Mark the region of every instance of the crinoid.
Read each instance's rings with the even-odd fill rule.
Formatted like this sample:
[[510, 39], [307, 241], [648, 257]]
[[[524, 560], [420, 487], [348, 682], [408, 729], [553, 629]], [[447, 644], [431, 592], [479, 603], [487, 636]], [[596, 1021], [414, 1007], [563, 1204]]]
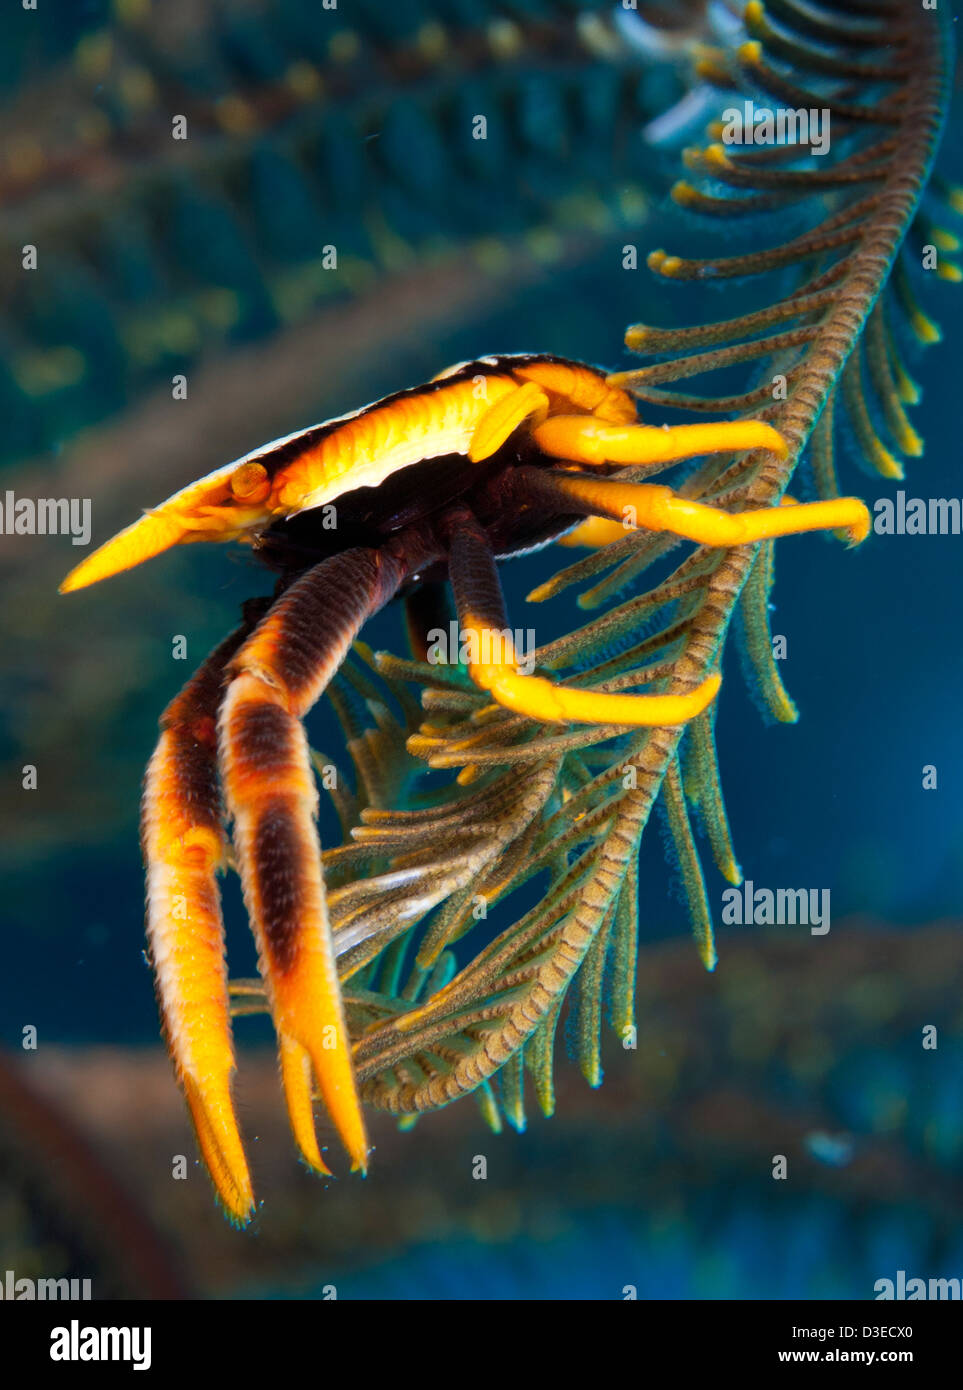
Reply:
[[[948, 255], [961, 243], [932, 218], [963, 211], [963, 193], [930, 173], [948, 101], [951, 43], [946, 18], [910, 3], [758, 3], [745, 7], [746, 39], [727, 66], [701, 68], [724, 92], [719, 109], [751, 95], [795, 109], [830, 111], [833, 150], [819, 157], [797, 142], [727, 147], [721, 119], [711, 130], [712, 144], [685, 157], [701, 180], [676, 185], [679, 205], [733, 226], [749, 218], [758, 249], [720, 259], [690, 260], [654, 252], [649, 266], [668, 280], [761, 283], [761, 307], [740, 316], [683, 329], [630, 328], [625, 341], [633, 352], [665, 360], [608, 378], [651, 407], [755, 415], [772, 423], [789, 443], [786, 456], [758, 450], [709, 461], [689, 474], [678, 493], [728, 509], [773, 506], [802, 461], [822, 498], [838, 497], [832, 444], [842, 406], [867, 462], [886, 478], [902, 477], [900, 458], [923, 452], [905, 409], [921, 395], [903, 364], [902, 342], [935, 343], [940, 332], [916, 301], [921, 262], [947, 282], [961, 279]], [[715, 963], [711, 917], [689, 812], [697, 814], [721, 874], [739, 882], [720, 786], [711, 708], [685, 725], [646, 730], [608, 744], [612, 727], [553, 732], [490, 709], [440, 669], [381, 656], [382, 673], [419, 680], [432, 721], [408, 745], [432, 766], [499, 772], [489, 796], [505, 797], [520, 775], [556, 766], [554, 792], [513, 843], [433, 915], [419, 945], [408, 984], [399, 989], [397, 952], [379, 977], [377, 963], [346, 983], [349, 1016], [362, 1028], [354, 1056], [364, 1100], [398, 1114], [429, 1110], [476, 1089], [492, 1116], [494, 1077], [507, 1121], [524, 1124], [523, 1076], [529, 1070], [542, 1111], [552, 1112], [552, 1049], [560, 1010], [571, 987], [580, 1067], [597, 1085], [604, 990], [612, 1025], [621, 1035], [632, 1026], [637, 918], [636, 862], [640, 837], [660, 794], [682, 872], [698, 947], [707, 967]], [[774, 574], [772, 543], [694, 551], [664, 580], [533, 655], [539, 666], [610, 690], [659, 675], [694, 690], [715, 667], [733, 614], [741, 610], [756, 681], [775, 718], [797, 717], [772, 657], [768, 610]], [[614, 598], [678, 543], [675, 536], [626, 533], [560, 572], [528, 597], [541, 601], [582, 582], [579, 605], [590, 610]], [[470, 782], [471, 798], [440, 813], [367, 812], [362, 844], [417, 848], [420, 833], [455, 853], [467, 828], [496, 805]], [[550, 875], [542, 900], [437, 989], [445, 947], [473, 926], [476, 900], [494, 903], [538, 873]], [[678, 381], [741, 364], [755, 364], [755, 381], [744, 393], [698, 396], [665, 389]], [[766, 211], [808, 218], [808, 228], [759, 250]], [[366, 955], [391, 932], [390, 913], [372, 924]], [[602, 511], [591, 484], [579, 482], [580, 501]], [[348, 973], [359, 948], [340, 928]], [[354, 978], [383, 992], [353, 994]], [[598, 657], [616, 638], [623, 649], [617, 656]], [[416, 989], [429, 997], [412, 1008]]]
[[[715, 964], [711, 920], [689, 812], [697, 809], [722, 874], [739, 880], [721, 797], [712, 723], [721, 649], [736, 605], [742, 603], [761, 684], [777, 714], [793, 716], [767, 653], [773, 536], [828, 527], [859, 541], [870, 525], [864, 504], [837, 494], [832, 463], [832, 404], [838, 384], [868, 459], [891, 473], [897, 461], [876, 431], [867, 379], [896, 448], [920, 450], [903, 408], [913, 394], [881, 296], [923, 195], [946, 95], [947, 39], [940, 17], [910, 4], [819, 6], [780, 0], [772, 19], [754, 3], [732, 67], [704, 72], [732, 90], [764, 90], [796, 108], [829, 110], [835, 132], [832, 153], [818, 157], [796, 139], [762, 149], [710, 147], [688, 162], [729, 194], [679, 185], [681, 204], [726, 219], [813, 208], [822, 221], [773, 248], [709, 262], [652, 254], [652, 268], [675, 280], [780, 275], [776, 293], [750, 314], [685, 330], [629, 329], [629, 348], [668, 360], [615, 376], [547, 355], [483, 358], [350, 415], [278, 441], [192, 484], [88, 558], [63, 585], [77, 589], [186, 540], [247, 538], [282, 575], [274, 600], [249, 606], [241, 629], [213, 654], [166, 713], [144, 792], [143, 838], [148, 870], [148, 931], [167, 1039], [219, 1197], [237, 1222], [250, 1218], [254, 1198], [229, 1091], [233, 1057], [216, 872], [228, 855], [218, 785], [223, 780], [236, 857], [259, 949], [262, 983], [235, 982], [235, 1013], [268, 1007], [275, 1024], [291, 1125], [306, 1162], [324, 1172], [311, 1111], [315, 1083], [357, 1167], [365, 1167], [367, 1144], [359, 1100], [408, 1116], [476, 1090], [494, 1121], [496, 1072], [504, 1114], [521, 1126], [526, 1065], [542, 1108], [551, 1111], [554, 1028], [571, 985], [582, 1070], [597, 1083], [603, 987], [618, 1031], [632, 1027], [639, 841], [656, 797], [662, 795], [704, 963]], [[540, 601], [589, 579], [582, 606], [601, 606], [683, 540], [697, 544], [670, 576], [524, 658], [511, 637], [494, 560], [561, 539], [595, 548], [529, 596]], [[327, 690], [347, 733], [357, 792], [333, 791], [346, 841], [322, 857], [313, 820], [318, 797], [300, 717]], [[538, 874], [548, 879], [539, 903], [458, 968], [450, 946], [474, 926], [478, 901], [492, 905]], [[366, 619], [398, 592], [406, 596], [416, 658], [347, 656]], [[661, 389], [671, 382], [743, 363], [758, 363], [756, 384], [740, 395], [695, 397]], [[636, 423], [633, 399], [736, 419], [659, 428]], [[821, 501], [797, 504], [784, 493], [809, 437]], [[460, 650], [442, 654], [429, 629], [446, 630], [437, 600], [444, 580], [453, 590]], [[908, 268], [893, 278], [910, 328], [926, 339], [935, 333], [912, 299]], [[674, 489], [641, 480], [672, 462], [703, 459]], [[416, 788], [416, 761], [460, 772], [443, 790]]]

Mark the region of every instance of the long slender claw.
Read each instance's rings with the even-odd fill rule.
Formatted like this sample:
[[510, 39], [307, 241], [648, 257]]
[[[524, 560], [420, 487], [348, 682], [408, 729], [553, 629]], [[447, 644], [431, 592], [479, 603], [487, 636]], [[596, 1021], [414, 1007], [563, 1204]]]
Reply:
[[223, 703], [220, 723], [222, 768], [229, 810], [234, 818], [234, 840], [249, 916], [258, 942], [260, 963], [279, 1040], [283, 1080], [292, 1130], [306, 1163], [327, 1174], [318, 1148], [311, 1112], [310, 1074], [312, 1070], [324, 1103], [356, 1167], [365, 1170], [368, 1146], [353, 1070], [324, 890], [319, 847], [314, 823], [317, 801], [307, 742], [298, 719], [284, 708], [285, 694], [261, 674], [242, 669], [234, 678]]
[[754, 419], [662, 427], [634, 424], [614, 425], [602, 423], [592, 417], [559, 415], [549, 418], [533, 430], [533, 437], [542, 454], [583, 464], [629, 464], [662, 466], [678, 460], [712, 453], [764, 448], [784, 457], [787, 451], [786, 441], [771, 425]]
[[[707, 677], [695, 690], [685, 694], [656, 694], [628, 695], [572, 689], [520, 671], [492, 551], [483, 528], [467, 509], [453, 510], [448, 519], [449, 537], [448, 565], [463, 643], [468, 645], [470, 675], [477, 686], [491, 693], [498, 704], [536, 720], [654, 726], [681, 724], [701, 713], [716, 697], [721, 682], [717, 673]], [[542, 472], [532, 470], [537, 481]]]
[[254, 1214], [255, 1199], [236, 1123], [228, 1081], [222, 1077], [215, 1079], [208, 1075], [202, 1084], [185, 1071], [180, 1076], [203, 1159], [214, 1183], [218, 1197], [230, 1220], [239, 1227], [248, 1224]]
[[166, 725], [147, 771], [142, 808], [142, 838], [147, 870], [147, 932], [165, 1033], [177, 1074], [186, 1095], [202, 1155], [230, 1219], [240, 1225], [249, 1221], [254, 1211], [254, 1195], [231, 1096], [231, 1077], [235, 1066], [229, 1013], [222, 923], [215, 874], [226, 852], [217, 789], [214, 724], [210, 715], [199, 714], [193, 700], [205, 669], [165, 715]]
[[816, 530], [844, 530], [853, 545], [862, 541], [869, 532], [871, 516], [860, 498], [840, 498], [810, 503], [795, 503], [733, 514], [677, 495], [670, 488], [653, 484], [627, 484], [612, 480], [570, 477], [553, 474], [534, 483], [558, 496], [570, 498], [600, 516], [619, 519], [625, 526], [669, 532], [700, 543], [718, 546], [732, 546]]
[[300, 1044], [281, 1031], [278, 1041], [282, 1081], [291, 1126], [298, 1148], [311, 1168], [323, 1175], [330, 1175], [330, 1171], [323, 1160], [317, 1140], [312, 1101], [312, 1067], [310, 1055]]
[[520, 673], [516, 670], [517, 658], [507, 638], [469, 618], [462, 623], [463, 632], [481, 653], [500, 645], [500, 659], [469, 663], [469, 674], [477, 685], [491, 693], [497, 703], [515, 712], [543, 721], [625, 724], [635, 726], [665, 726], [685, 723], [699, 714], [716, 698], [722, 679], [718, 674], [709, 675], [695, 690], [683, 695], [661, 694], [624, 695], [575, 689], [558, 685], [544, 678]]

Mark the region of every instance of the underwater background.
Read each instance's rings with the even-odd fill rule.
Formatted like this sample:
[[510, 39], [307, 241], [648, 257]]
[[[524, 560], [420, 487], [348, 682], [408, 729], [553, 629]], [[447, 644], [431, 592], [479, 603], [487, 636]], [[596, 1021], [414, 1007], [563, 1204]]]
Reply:
[[[599, 1091], [563, 1062], [555, 1117], [493, 1135], [467, 1099], [401, 1132], [388, 1115], [373, 1114], [370, 1176], [320, 1183], [295, 1162], [265, 1020], [238, 1021], [238, 1104], [263, 1204], [252, 1232], [235, 1233], [217, 1211], [161, 1041], [144, 945], [137, 797], [161, 710], [251, 596], [271, 586], [242, 548], [185, 547], [81, 596], [58, 597], [57, 584], [78, 556], [68, 537], [0, 536], [2, 969], [0, 992], [0, 1270], [93, 1278], [95, 1296], [245, 1297], [530, 1298], [869, 1298], [879, 1277], [963, 1277], [963, 658], [959, 639], [963, 536], [874, 536], [855, 552], [814, 535], [779, 543], [773, 629], [789, 643], [781, 673], [801, 712], [797, 725], [767, 724], [729, 643], [717, 730], [723, 785], [740, 864], [754, 884], [830, 890], [832, 930], [721, 925], [722, 879], [710, 878], [720, 962], [712, 976], [700, 966], [656, 817], [643, 837], [637, 1050], [606, 1038]], [[641, 252], [686, 234], [668, 195], [679, 149], [643, 143], [637, 132], [683, 96], [682, 63], [651, 63], [614, 41], [607, 4], [342, 1], [330, 12], [306, 0], [63, 3], [0, 20], [1, 495], [90, 497], [95, 543], [187, 481], [272, 438], [430, 377], [449, 364], [493, 352], [550, 352], [621, 368], [627, 322], [691, 322], [695, 300], [648, 275]], [[925, 395], [913, 418], [927, 448], [900, 485], [860, 471], [855, 448], [841, 453], [843, 490], [864, 496], [960, 497], [959, 364], [963, 350], [962, 291], [944, 283], [926, 303], [944, 337], [914, 368]], [[527, 625], [524, 596], [553, 563], [546, 551], [502, 569], [514, 622]], [[236, 883], [225, 890], [232, 975], [256, 971]], [[389, 607], [364, 632], [371, 646], [404, 650], [400, 614]], [[536, 618], [539, 642], [576, 624], [575, 603], [562, 597]], [[958, 102], [937, 167], [963, 179]], [[45, 259], [33, 282], [20, 271], [22, 246], [33, 241]], [[308, 722], [315, 743], [328, 748], [334, 725], [320, 707]], [[317, 264], [323, 246], [336, 243], [342, 267], [333, 284]], [[489, 141], [471, 143], [465, 113], [489, 112]], [[169, 112], [186, 112], [192, 137], [172, 151]], [[188, 1181], [171, 1180], [172, 1155], [189, 1155]], [[640, 270], [623, 270], [625, 244], [639, 244]], [[188, 399], [171, 401], [170, 379], [184, 373]], [[773, 1181], [772, 1155], [787, 1155], [788, 1179]], [[925, 1026], [939, 1030], [936, 1050], [921, 1047]], [[488, 1159], [486, 1180], [472, 1178], [475, 1155]], [[697, 25], [702, 6], [675, 7]]]

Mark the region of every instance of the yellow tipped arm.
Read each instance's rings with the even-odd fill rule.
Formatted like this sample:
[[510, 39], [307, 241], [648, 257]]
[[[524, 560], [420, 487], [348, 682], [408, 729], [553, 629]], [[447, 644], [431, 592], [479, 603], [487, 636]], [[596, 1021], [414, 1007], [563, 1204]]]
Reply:
[[668, 532], [699, 543], [724, 547], [748, 544], [782, 536], [817, 530], [842, 530], [852, 545], [865, 540], [870, 528], [870, 514], [862, 500], [851, 497], [808, 503], [797, 503], [735, 514], [678, 496], [668, 487], [652, 484], [626, 484], [614, 481], [552, 475], [538, 484], [561, 498], [569, 498], [599, 516], [617, 520], [625, 527]]
[[533, 429], [533, 439], [544, 455], [577, 463], [663, 466], [682, 459], [713, 453], [763, 448], [785, 458], [788, 447], [779, 432], [763, 421], [747, 420], [659, 427], [636, 424], [610, 425], [585, 416], [554, 416]]

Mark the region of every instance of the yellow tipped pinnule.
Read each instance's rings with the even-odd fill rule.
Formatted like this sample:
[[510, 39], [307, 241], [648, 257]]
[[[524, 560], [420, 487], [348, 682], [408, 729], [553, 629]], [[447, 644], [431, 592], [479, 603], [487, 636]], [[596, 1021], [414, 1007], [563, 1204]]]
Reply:
[[[635, 351], [643, 348], [653, 331], [651, 325], [641, 324], [634, 324], [627, 329], [625, 335], [625, 344], [630, 350]], [[626, 373], [613, 375], [625, 377]]]
[[913, 332], [920, 344], [929, 345], [940, 342], [942, 338], [942, 332], [937, 323], [916, 306], [910, 306], [909, 311], [909, 321]]
[[[692, 207], [699, 201], [699, 193], [688, 180], [679, 180], [671, 187], [670, 194], [673, 201], [681, 207]], [[628, 331], [625, 340], [627, 346], [632, 347]]]
[[910, 457], [922, 457], [925, 451], [925, 445], [923, 439], [913, 427], [907, 422], [899, 433], [898, 442], [902, 451]]
[[730, 159], [723, 144], [717, 142], [709, 145], [702, 151], [702, 165], [711, 168], [719, 169], [732, 167]]
[[647, 266], [654, 272], [670, 278], [677, 276], [682, 263], [681, 257], [666, 254], [664, 250], [659, 249], [651, 252], [647, 258]]
[[963, 243], [957, 235], [942, 227], [930, 227], [929, 232], [929, 238], [938, 250], [950, 253], [957, 252], [963, 249]]

